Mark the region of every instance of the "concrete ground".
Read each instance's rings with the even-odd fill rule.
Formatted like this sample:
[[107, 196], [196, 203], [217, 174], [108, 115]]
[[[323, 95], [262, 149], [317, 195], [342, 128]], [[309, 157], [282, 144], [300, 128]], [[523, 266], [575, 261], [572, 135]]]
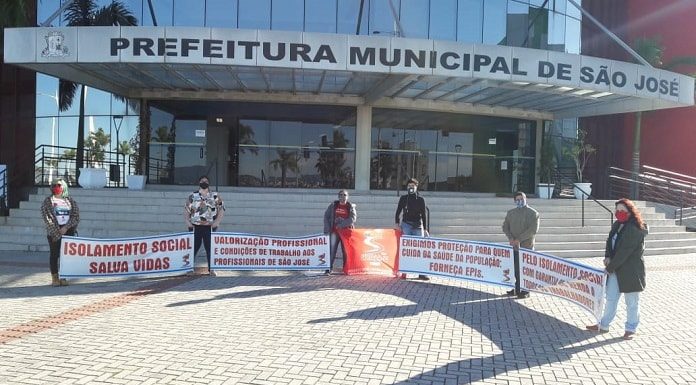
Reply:
[[[648, 257], [648, 287], [641, 297], [641, 324], [634, 340], [622, 341], [624, 319], [623, 301], [610, 333], [598, 335], [584, 330], [585, 325], [595, 322], [590, 315], [570, 302], [536, 293], [524, 301], [505, 297], [503, 288], [436, 278], [428, 282], [369, 276], [310, 276], [296, 272], [225, 272], [216, 277], [202, 275], [184, 278], [81, 280], [66, 287], [50, 288], [47, 253], [0, 253], [0, 384], [456, 384], [477, 383], [512, 384], [696, 384], [696, 284], [696, 255]], [[597, 266], [600, 259], [581, 260]]]

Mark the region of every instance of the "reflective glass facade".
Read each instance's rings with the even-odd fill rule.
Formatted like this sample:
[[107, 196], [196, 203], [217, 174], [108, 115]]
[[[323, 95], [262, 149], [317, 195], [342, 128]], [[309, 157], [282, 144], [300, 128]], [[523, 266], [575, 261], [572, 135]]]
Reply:
[[511, 192], [516, 190], [533, 191], [534, 181], [534, 159], [535, 123], [523, 120], [448, 113], [376, 109], [373, 113], [373, 127], [371, 135], [370, 189], [398, 189], [405, 178], [414, 177], [421, 181], [419, 188], [430, 191], [484, 191]]
[[[131, 146], [148, 145], [154, 160], [150, 165], [150, 183], [189, 183], [190, 175], [209, 170], [214, 160], [223, 184], [246, 186], [352, 187], [355, 164], [355, 107], [348, 107], [336, 118], [327, 119], [321, 110], [336, 108], [329, 106], [300, 106], [306, 115], [289, 117], [283, 114], [256, 113], [249, 116], [217, 113], [186, 114], [164, 101], [151, 100], [151, 143], [139, 143], [137, 137], [139, 107], [105, 92], [86, 86], [85, 109], [85, 137], [101, 128], [111, 139], [106, 145], [107, 158], [116, 156], [116, 130], [120, 141], [130, 142]], [[141, 25], [239, 28], [389, 36], [528, 47], [572, 53], [580, 53], [580, 12], [565, 0], [366, 0], [361, 11], [361, 0], [155, 0], [151, 10], [146, 0], [123, 0]], [[392, 114], [389, 110], [374, 110], [373, 114], [372, 145], [371, 189], [391, 189], [402, 176], [400, 166], [393, 169], [384, 166], [384, 159], [393, 158], [397, 152], [418, 151], [418, 157], [403, 171], [424, 178], [431, 190], [509, 191], [494, 179], [503, 167], [514, 167], [500, 162], [513, 154], [508, 150], [519, 144], [516, 165], [533, 162], [523, 157], [533, 156], [531, 122], [509, 121], [492, 131], [485, 131], [496, 119], [480, 118], [478, 124], [466, 125], [473, 119], [469, 116], [408, 111], [431, 118], [414, 120], [424, 122], [420, 127], [393, 122], [383, 124], [381, 118]], [[37, 79], [36, 144], [50, 154], [53, 162], [49, 173], [71, 174], [70, 148], [76, 147], [79, 101], [77, 96], [68, 111], [58, 112], [58, 79], [38, 74]], [[235, 122], [225, 130], [227, 147], [212, 149], [199, 134], [218, 125], [217, 118], [222, 118], [224, 125]], [[41, 23], [60, 6], [60, 0], [38, 1], [37, 23]], [[318, 171], [319, 163], [327, 161], [340, 148], [340, 157], [329, 161], [341, 163], [341, 172], [328, 176]], [[504, 150], [488, 147], [488, 140], [497, 136], [500, 128], [516, 135], [500, 139], [514, 146]], [[297, 166], [278, 168], [281, 156], [297, 158]], [[122, 173], [131, 173], [130, 156], [124, 155]], [[247, 127], [254, 132], [253, 144], [244, 144]], [[52, 23], [57, 26], [67, 25], [62, 15]], [[36, 181], [49, 179], [43, 169]], [[97, 0], [98, 7], [109, 4], [111, 0]], [[448, 121], [437, 126], [429, 121]], [[530, 179], [529, 171], [520, 177]], [[263, 110], [263, 105], [253, 108]], [[266, 110], [277, 108], [269, 105]]]

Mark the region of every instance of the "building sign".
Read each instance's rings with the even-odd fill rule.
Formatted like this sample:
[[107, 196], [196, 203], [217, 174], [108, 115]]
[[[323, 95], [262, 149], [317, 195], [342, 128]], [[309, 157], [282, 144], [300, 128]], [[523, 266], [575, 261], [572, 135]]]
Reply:
[[598, 92], [604, 92], [672, 102], [681, 105], [694, 105], [694, 79], [688, 76], [635, 64], [599, 58], [517, 47], [494, 46], [443, 41], [367, 36], [258, 30], [244, 30], [213, 28], [155, 27], [68, 27], [7, 29], [5, 35], [5, 62], [13, 63], [174, 63], [295, 68], [459, 77], [515, 82], [519, 85], [535, 83]]

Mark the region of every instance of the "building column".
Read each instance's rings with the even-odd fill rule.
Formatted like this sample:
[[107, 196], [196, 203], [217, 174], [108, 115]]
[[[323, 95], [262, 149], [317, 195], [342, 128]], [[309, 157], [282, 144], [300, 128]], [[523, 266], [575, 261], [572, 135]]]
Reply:
[[535, 168], [534, 188], [536, 189], [538, 184], [540, 183], [540, 164], [541, 154], [542, 140], [545, 132], [544, 128], [545, 122], [544, 120], [536, 120], [536, 129], [535, 152]]
[[370, 170], [371, 148], [372, 111], [372, 106], [360, 105], [357, 108], [356, 131], [355, 174], [355, 191], [370, 191]]

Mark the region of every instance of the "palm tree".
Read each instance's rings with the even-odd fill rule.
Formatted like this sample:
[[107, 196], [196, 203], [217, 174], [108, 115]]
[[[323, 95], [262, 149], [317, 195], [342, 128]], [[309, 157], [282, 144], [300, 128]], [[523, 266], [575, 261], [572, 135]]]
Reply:
[[281, 187], [286, 187], [286, 176], [288, 170], [298, 174], [299, 170], [299, 161], [300, 157], [298, 153], [279, 149], [280, 150], [276, 150], [278, 154], [278, 158], [268, 163], [276, 170], [279, 168], [281, 169]]
[[[690, 56], [676, 57], [672, 59], [667, 63], [663, 63], [663, 56], [665, 49], [658, 37], [650, 38], [638, 38], [633, 43], [633, 49], [651, 65], [654, 67], [673, 71], [676, 67], [684, 65], [696, 65], [696, 57]], [[639, 187], [635, 180], [639, 174], [640, 170], [640, 153], [642, 121], [642, 111], [637, 111], [635, 115], [634, 137], [632, 159], [632, 170], [634, 181], [631, 187], [631, 199], [638, 199], [639, 191]]]
[[103, 165], [105, 158], [105, 151], [110, 142], [111, 142], [110, 135], [106, 135], [103, 128], [100, 127], [96, 132], [91, 132], [88, 138], [85, 142], [84, 145], [88, 152], [89, 156], [89, 161], [91, 165], [95, 166], [98, 164]]
[[259, 151], [257, 147], [252, 147], [257, 145], [254, 139], [255, 133], [253, 129], [249, 126], [244, 124], [239, 124], [239, 149], [241, 153], [245, 153], [247, 149], [256, 156]]
[[76, 150], [74, 149], [66, 149], [61, 156], [61, 159], [66, 161], [66, 163], [64, 173], [64, 177], [66, 181], [66, 182], [71, 183], [72, 179], [69, 173], [68, 169], [69, 169], [71, 165], [70, 163], [75, 160], [76, 154]]
[[336, 184], [344, 179], [346, 171], [343, 167], [346, 161], [343, 149], [347, 147], [349, 141], [346, 138], [344, 133], [338, 130], [334, 130], [333, 135], [333, 142], [328, 145], [329, 149], [319, 149], [319, 157], [315, 166], [321, 177], [325, 187], [337, 187]]
[[[0, 4], [0, 33], [2, 33], [4, 27], [14, 27], [27, 25], [28, 18], [27, 11], [29, 9], [27, 0], [3, 0]], [[0, 40], [0, 45], [1, 47], [4, 41]]]
[[[74, 0], [72, 4], [66, 9], [65, 21], [68, 26], [132, 26], [137, 24], [137, 18], [119, 1], [113, 1], [108, 5], [98, 8], [96, 0]], [[79, 115], [77, 139], [76, 165], [76, 176], [79, 172], [79, 168], [82, 168], [84, 164], [84, 124], [85, 86], [80, 84]], [[60, 79], [59, 84], [59, 108], [62, 112], [68, 110], [74, 101], [78, 85], [72, 82]]]

